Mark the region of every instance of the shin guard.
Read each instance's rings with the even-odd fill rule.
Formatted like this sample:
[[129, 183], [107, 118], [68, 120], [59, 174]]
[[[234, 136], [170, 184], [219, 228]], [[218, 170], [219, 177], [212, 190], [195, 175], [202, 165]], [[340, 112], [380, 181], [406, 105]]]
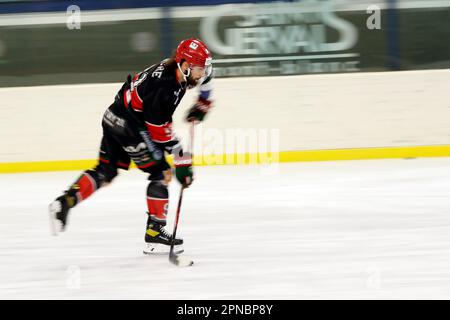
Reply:
[[166, 225], [166, 217], [168, 209], [168, 201], [169, 195], [167, 186], [160, 181], [153, 181], [148, 185], [147, 192], [147, 202], [149, 217], [149, 222], [152, 221], [156, 222], [162, 225], [162, 226]]

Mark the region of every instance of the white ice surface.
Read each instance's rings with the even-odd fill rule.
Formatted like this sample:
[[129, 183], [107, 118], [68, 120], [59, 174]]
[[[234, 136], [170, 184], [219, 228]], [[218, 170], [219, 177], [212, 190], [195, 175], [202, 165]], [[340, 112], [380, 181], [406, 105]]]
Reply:
[[[145, 206], [146, 175], [137, 170], [122, 173], [112, 185], [101, 190], [72, 211], [67, 232], [57, 238], [50, 235], [47, 208], [48, 203], [77, 177], [78, 172], [67, 172], [0, 175], [0, 298], [66, 299], [345, 299], [450, 298], [450, 158], [432, 159], [356, 161], [282, 164], [277, 167], [241, 166], [196, 167], [197, 180], [185, 194], [179, 230], [185, 241], [185, 254], [196, 262], [191, 268], [178, 268], [170, 264], [166, 256], [149, 257], [141, 255], [146, 221]], [[170, 230], [172, 225], [179, 185], [174, 182], [171, 187]]]

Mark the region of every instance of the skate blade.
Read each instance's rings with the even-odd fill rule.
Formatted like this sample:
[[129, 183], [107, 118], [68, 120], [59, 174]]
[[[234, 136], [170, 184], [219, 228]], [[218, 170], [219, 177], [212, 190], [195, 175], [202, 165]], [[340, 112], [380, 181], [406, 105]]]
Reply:
[[[165, 255], [170, 253], [170, 246], [159, 243], [146, 243], [144, 248], [143, 253], [147, 255]], [[177, 254], [184, 252], [183, 245], [178, 245], [174, 246], [174, 252]]]
[[59, 209], [59, 207], [55, 200], [54, 202], [53, 201], [49, 206], [50, 226], [51, 232], [53, 236], [57, 236], [59, 233], [64, 231], [61, 222], [56, 218], [56, 214]]

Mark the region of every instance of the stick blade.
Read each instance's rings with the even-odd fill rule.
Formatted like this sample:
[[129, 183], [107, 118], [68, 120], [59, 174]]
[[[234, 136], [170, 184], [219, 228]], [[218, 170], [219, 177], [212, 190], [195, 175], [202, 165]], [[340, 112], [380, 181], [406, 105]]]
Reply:
[[195, 263], [193, 261], [185, 257], [180, 256], [174, 253], [173, 253], [169, 255], [169, 261], [175, 265], [179, 267], [186, 267], [191, 266]]

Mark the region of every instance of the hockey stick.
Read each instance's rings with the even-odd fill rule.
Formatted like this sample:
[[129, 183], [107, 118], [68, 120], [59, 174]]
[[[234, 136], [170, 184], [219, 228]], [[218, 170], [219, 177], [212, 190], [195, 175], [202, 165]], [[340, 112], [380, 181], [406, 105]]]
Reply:
[[184, 187], [182, 187], [180, 193], [177, 210], [176, 215], [175, 223], [174, 226], [173, 237], [170, 249], [169, 257], [169, 261], [174, 264], [178, 266], [184, 267], [187, 266], [192, 266], [194, 262], [193, 261], [179, 255], [174, 252], [174, 245], [179, 219], [182, 200], [183, 197]]
[[[175, 221], [172, 241], [170, 249], [169, 257], [169, 261], [174, 264], [182, 267], [191, 266], [195, 263], [193, 261], [187, 258], [183, 257], [179, 255], [174, 252], [174, 245], [179, 219], [181, 207], [182, 202], [183, 194], [185, 187], [183, 186], [180, 191]], [[190, 147], [192, 153], [193, 143], [194, 127], [194, 123], [192, 123], [192, 125], [190, 129]]]

